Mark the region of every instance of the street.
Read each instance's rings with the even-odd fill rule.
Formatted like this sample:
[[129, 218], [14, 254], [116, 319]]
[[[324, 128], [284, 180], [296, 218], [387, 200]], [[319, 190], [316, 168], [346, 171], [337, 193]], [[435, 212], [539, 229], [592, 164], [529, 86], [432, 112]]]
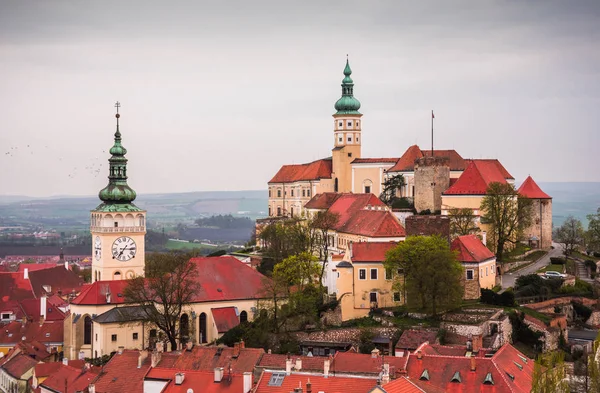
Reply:
[[516, 272], [512, 273], [507, 273], [502, 276], [502, 288], [506, 289], [510, 287], [514, 287], [515, 282], [518, 277], [524, 275], [532, 274], [550, 263], [550, 257], [561, 257], [563, 254], [563, 249], [561, 245], [557, 243], [553, 243], [554, 249], [551, 249], [544, 257], [540, 258], [537, 262], [522, 269]]

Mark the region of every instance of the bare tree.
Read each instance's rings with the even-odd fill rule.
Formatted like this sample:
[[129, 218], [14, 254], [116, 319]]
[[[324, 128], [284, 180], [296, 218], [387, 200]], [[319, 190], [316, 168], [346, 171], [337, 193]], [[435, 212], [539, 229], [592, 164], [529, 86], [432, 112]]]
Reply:
[[569, 256], [576, 250], [578, 246], [583, 244], [585, 233], [581, 221], [572, 216], [568, 216], [564, 223], [554, 231], [553, 237], [555, 241], [562, 244], [565, 256]]
[[467, 208], [450, 208], [448, 212], [450, 223], [450, 233], [452, 238], [472, 234], [476, 234], [480, 232], [480, 228], [476, 224], [476, 217], [474, 213], [473, 209]]
[[335, 228], [335, 227], [339, 221], [339, 214], [326, 211], [320, 211], [313, 217], [312, 221], [309, 225], [318, 231], [320, 241], [319, 254], [323, 261], [320, 274], [320, 284], [322, 287], [322, 282], [328, 261], [330, 244], [329, 239], [329, 231]]

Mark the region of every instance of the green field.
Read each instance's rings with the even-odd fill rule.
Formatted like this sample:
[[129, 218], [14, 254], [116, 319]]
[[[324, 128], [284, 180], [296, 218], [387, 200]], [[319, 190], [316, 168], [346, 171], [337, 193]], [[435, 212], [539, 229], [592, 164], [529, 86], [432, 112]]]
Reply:
[[[183, 250], [204, 249], [215, 250], [221, 246], [215, 245], [210, 245], [197, 243], [187, 242], [183, 242], [170, 239], [166, 243], [165, 247], [170, 250]], [[226, 246], [221, 247], [226, 248]]]

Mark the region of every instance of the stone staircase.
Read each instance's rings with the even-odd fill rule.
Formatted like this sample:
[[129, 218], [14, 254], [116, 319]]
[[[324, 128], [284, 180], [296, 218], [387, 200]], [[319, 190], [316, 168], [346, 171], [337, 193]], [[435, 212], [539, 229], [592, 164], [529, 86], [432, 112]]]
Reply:
[[588, 270], [583, 261], [577, 260], [575, 260], [576, 268], [576, 276], [580, 279], [584, 281], [591, 282], [593, 281], [590, 276]]

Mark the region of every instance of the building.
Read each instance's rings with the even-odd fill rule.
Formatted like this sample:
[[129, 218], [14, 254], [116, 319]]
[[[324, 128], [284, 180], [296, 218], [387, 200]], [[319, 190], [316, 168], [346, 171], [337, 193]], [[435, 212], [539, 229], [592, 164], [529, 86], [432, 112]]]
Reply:
[[526, 239], [533, 248], [542, 248], [546, 249], [552, 247], [552, 198], [540, 188], [530, 175], [521, 185], [518, 190], [519, 196], [532, 200], [532, 222], [529, 228], [525, 229], [524, 232]]
[[20, 353], [12, 357], [8, 357], [5, 359], [0, 359], [0, 391], [7, 393], [24, 393], [28, 392], [28, 382], [32, 375], [37, 361], [25, 354]]
[[451, 249], [456, 252], [458, 261], [462, 264], [464, 271], [463, 283], [464, 289], [463, 299], [479, 299], [481, 295], [481, 289], [492, 289], [496, 284], [497, 273], [496, 264], [496, 257], [482, 242], [477, 236], [473, 235], [458, 236], [451, 244]]
[[114, 137], [114, 143], [110, 150], [109, 167], [109, 184], [99, 192], [99, 198], [103, 202], [91, 211], [91, 222], [90, 229], [93, 241], [92, 248], [92, 281], [128, 279], [137, 276], [143, 276], [145, 263], [144, 241], [146, 230], [146, 212], [136, 206], [133, 202], [136, 198], [136, 193], [128, 184], [126, 150], [121, 143], [122, 138], [119, 128], [119, 120], [120, 116], [117, 112], [116, 116], [117, 122]]
[[342, 261], [336, 265], [338, 277], [336, 285], [338, 290], [337, 297], [340, 303], [341, 312], [343, 321], [367, 316], [372, 308], [391, 307], [403, 304], [404, 299], [399, 290], [395, 290], [393, 276], [398, 273], [385, 269], [384, 264], [386, 252], [396, 246], [398, 242], [357, 242], [349, 245]]

